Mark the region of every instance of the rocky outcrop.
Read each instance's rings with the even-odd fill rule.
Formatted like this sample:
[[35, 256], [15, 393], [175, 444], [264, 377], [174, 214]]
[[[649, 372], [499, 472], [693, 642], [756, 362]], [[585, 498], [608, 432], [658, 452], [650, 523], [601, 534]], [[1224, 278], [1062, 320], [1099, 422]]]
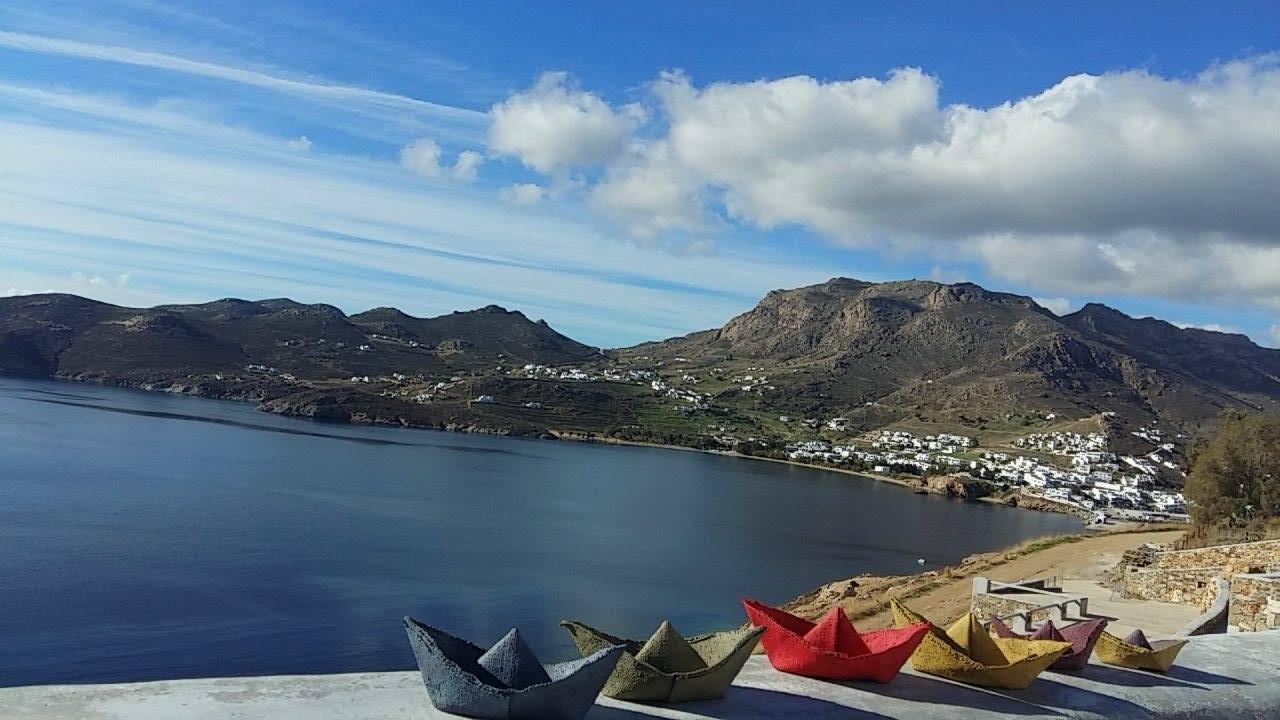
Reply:
[[990, 495], [990, 488], [986, 483], [966, 475], [945, 475], [929, 477], [924, 481], [924, 488], [931, 492], [957, 498], [969, 500], [976, 500]]

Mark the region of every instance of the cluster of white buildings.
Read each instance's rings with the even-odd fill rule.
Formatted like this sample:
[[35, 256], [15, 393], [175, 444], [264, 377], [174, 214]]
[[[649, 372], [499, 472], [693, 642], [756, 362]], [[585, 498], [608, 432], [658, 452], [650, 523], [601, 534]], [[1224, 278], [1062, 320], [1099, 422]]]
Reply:
[[[885, 430], [872, 440], [868, 449], [860, 449], [854, 444], [834, 445], [818, 440], [812, 440], [787, 446], [788, 458], [803, 461], [820, 461], [835, 464], [857, 461], [872, 468], [876, 472], [906, 471], [927, 474], [944, 470], [967, 470], [976, 468], [976, 462], [955, 457], [953, 454], [974, 446], [972, 438], [944, 433], [920, 437], [908, 432]], [[833, 418], [826, 423], [831, 429], [843, 429], [843, 418]]]
[[1110, 447], [1106, 435], [1099, 433], [1051, 432], [1053, 433], [1037, 433], [1018, 438], [1013, 442], [1016, 447], [1041, 451], [1056, 455], [1075, 455], [1081, 453], [1106, 453]]
[[578, 382], [620, 382], [644, 384], [656, 377], [652, 370], [638, 369], [606, 369], [596, 372], [588, 372], [576, 367], [554, 367], [537, 364], [527, 364], [518, 370], [511, 370], [510, 374], [521, 373], [523, 377]]
[[1087, 510], [1098, 510], [1109, 508], [1179, 515], [1187, 512], [1183, 493], [1156, 487], [1154, 478], [1144, 475], [1120, 475], [1098, 469], [1087, 474], [1039, 465], [1032, 461], [1033, 468], [1019, 470], [1008, 466], [996, 476], [1022, 486], [1025, 494], [1039, 496]]
[[[511, 371], [511, 375], [518, 373], [525, 377], [541, 379], [582, 382], [609, 382], [632, 383], [642, 385], [648, 384], [653, 391], [683, 403], [676, 408], [682, 411], [705, 410], [710, 408], [710, 396], [685, 387], [671, 387], [651, 370], [630, 368], [611, 368], [590, 372], [574, 367], [553, 367], [536, 364], [526, 364], [520, 369]], [[683, 382], [694, 384], [698, 382], [697, 378], [686, 373], [682, 378]]]
[[[1139, 428], [1130, 434], [1145, 440], [1154, 446], [1153, 450], [1141, 458], [1123, 458], [1127, 463], [1144, 474], [1153, 475], [1159, 474], [1158, 467], [1162, 467], [1179, 472], [1185, 477], [1185, 473], [1172, 459], [1176, 449], [1176, 444], [1167, 440], [1160, 429], [1154, 425]], [[1178, 438], [1182, 440], [1186, 436], [1179, 433]]]
[[1023, 493], [1092, 511], [1112, 508], [1140, 513], [1185, 514], [1185, 501], [1182, 493], [1157, 486], [1158, 472], [1149, 458], [1116, 457], [1104, 435], [1066, 433], [1038, 434], [1015, 441], [1017, 447], [1044, 451], [1071, 459], [1069, 468], [1032, 456], [999, 452], [984, 452], [977, 458], [957, 455], [975, 447], [973, 438], [945, 433], [922, 436], [899, 430], [882, 430], [864, 449], [852, 444], [837, 445], [814, 439], [787, 446], [788, 458], [804, 462], [822, 462], [837, 465], [857, 461], [877, 472], [914, 472], [925, 475], [946, 472], [961, 472], [1018, 489]]
[[687, 405], [676, 405], [677, 409], [686, 412], [697, 410], [705, 410], [710, 408], [710, 396], [698, 392], [685, 387], [672, 387], [659, 379], [650, 380], [650, 386], [654, 391], [681, 402]]
[[946, 433], [940, 433], [935, 435], [917, 436], [909, 432], [901, 431], [882, 430], [877, 438], [872, 441], [871, 447], [879, 449], [929, 451], [950, 454], [963, 451], [973, 447], [976, 443], [970, 437]]
[[746, 392], [754, 392], [761, 393], [767, 390], [771, 391], [777, 388], [773, 385], [768, 383], [768, 378], [763, 375], [758, 375], [749, 374], [733, 378], [731, 381], [737, 384], [741, 391]]
[[[1040, 433], [1015, 440], [1014, 446], [1043, 451], [1070, 458], [1070, 468], [1064, 468], [1029, 456], [1012, 456], [1002, 453], [984, 453], [981, 473], [989, 474], [999, 481], [1022, 487], [1024, 493], [1089, 510], [1100, 510], [1106, 508], [1177, 515], [1187, 512], [1183, 493], [1158, 487], [1158, 464], [1165, 464], [1171, 469], [1177, 469], [1176, 465], [1158, 450], [1152, 454], [1161, 458], [1120, 456], [1111, 451], [1106, 436], [1098, 433], [1083, 435], [1072, 433]], [[1161, 444], [1161, 451], [1170, 452], [1174, 449], [1172, 444]], [[1159, 442], [1159, 436], [1152, 436], [1153, 441]]]

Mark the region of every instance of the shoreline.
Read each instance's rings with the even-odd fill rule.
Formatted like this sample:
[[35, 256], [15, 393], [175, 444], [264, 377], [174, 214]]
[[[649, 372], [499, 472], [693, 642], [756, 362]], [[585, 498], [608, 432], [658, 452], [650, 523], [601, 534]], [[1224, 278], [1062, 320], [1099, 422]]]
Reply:
[[969, 500], [947, 495], [900, 478], [877, 473], [757, 455], [746, 454], [728, 450], [714, 450], [667, 444], [597, 437], [589, 437], [575, 433], [563, 433], [552, 431], [553, 437], [558, 440], [591, 444], [617, 445], [694, 452], [742, 459], [765, 461], [792, 466], [833, 472], [892, 485], [910, 490], [915, 494], [926, 494], [942, 496], [966, 502], [976, 502], [1024, 510], [1074, 516], [1081, 520], [1082, 526], [1085, 519], [1080, 511], [1046, 501], [1046, 507], [1029, 507], [1010, 503], [1004, 500], [988, 496]]
[[[172, 385], [167, 388], [153, 386], [60, 376], [33, 377], [0, 375], [19, 379], [86, 384], [151, 393], [178, 395], [245, 404], [255, 403], [255, 412], [327, 424], [395, 428], [494, 435], [535, 439], [686, 451], [742, 459], [766, 461], [786, 465], [833, 472], [900, 487], [916, 493], [953, 497], [900, 478], [871, 472], [743, 453], [730, 450], [718, 450], [587, 435], [579, 432], [547, 429], [540, 434], [526, 434], [474, 426], [440, 426], [345, 419], [321, 419], [300, 414], [280, 413], [264, 409], [261, 403], [245, 397], [223, 397], [195, 392]], [[981, 502], [1010, 508], [1075, 516], [1083, 524], [1085, 519], [1081, 513], [1046, 502], [1046, 507], [1026, 507], [988, 496], [971, 500], [955, 498], [964, 502]]]

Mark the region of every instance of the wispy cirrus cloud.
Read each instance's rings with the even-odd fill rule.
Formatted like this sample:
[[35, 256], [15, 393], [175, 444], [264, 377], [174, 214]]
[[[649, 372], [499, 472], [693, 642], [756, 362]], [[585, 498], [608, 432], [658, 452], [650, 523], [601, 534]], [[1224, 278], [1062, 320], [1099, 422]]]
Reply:
[[99, 61], [178, 73], [244, 85], [353, 110], [380, 113], [409, 113], [438, 122], [466, 139], [477, 140], [483, 136], [488, 116], [479, 111], [432, 102], [400, 94], [317, 79], [291, 77], [283, 73], [191, 59], [176, 55], [32, 34], [0, 30], [0, 47], [26, 52]]
[[491, 61], [498, 55], [422, 38], [477, 29], [444, 11], [417, 12], [412, 30], [316, 5], [233, 8], [143, 0], [13, 0], [0, 13], [0, 288], [76, 290], [131, 304], [238, 295], [290, 294], [350, 307], [392, 303], [421, 314], [492, 302], [518, 306], [588, 340], [611, 344], [710, 327], [750, 305], [763, 291], [849, 273], [873, 280], [909, 276], [972, 281], [1038, 296], [1056, 312], [1097, 297], [1145, 313], [1240, 327], [1264, 339], [1280, 301], [1274, 186], [1276, 58], [1209, 66], [1201, 75], [1164, 76], [1123, 69], [1051, 80], [1037, 91], [976, 107], [939, 102], [939, 78], [914, 67], [862, 79], [781, 77], [742, 83], [668, 73], [637, 89], [638, 77], [585, 89], [564, 73], [544, 73], [523, 91], [532, 71]]
[[493, 190], [462, 183], [436, 183], [425, 189], [394, 160], [290, 149], [290, 141], [186, 116], [173, 108], [140, 107], [109, 98], [0, 86], [0, 97], [16, 97], [54, 113], [44, 122], [0, 119], [0, 221], [0, 252], [8, 261], [0, 271], [0, 285], [73, 291], [131, 304], [237, 295], [253, 297], [287, 294], [304, 300], [334, 302], [352, 311], [390, 303], [423, 315], [495, 302], [523, 310], [589, 342], [611, 346], [718, 325], [774, 286], [824, 280], [831, 270], [762, 253], [723, 252], [708, 262], [672, 262], [649, 249], [610, 240], [591, 220], [556, 207], [493, 203]]

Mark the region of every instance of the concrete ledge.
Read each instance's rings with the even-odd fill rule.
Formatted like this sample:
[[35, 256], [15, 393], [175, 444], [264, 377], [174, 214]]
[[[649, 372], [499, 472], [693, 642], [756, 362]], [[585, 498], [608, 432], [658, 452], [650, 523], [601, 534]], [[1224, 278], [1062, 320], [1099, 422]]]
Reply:
[[1035, 578], [1010, 583], [995, 581], [983, 576], [975, 576], [972, 581], [970, 609], [983, 621], [998, 618], [1006, 622], [1017, 632], [1030, 633], [1032, 626], [1046, 619], [1061, 624], [1072, 618], [1089, 618], [1088, 596], [1047, 589], [1050, 583], [1047, 579]]
[[1215, 578], [1216, 595], [1213, 601], [1203, 614], [1192, 620], [1178, 635], [1186, 637], [1227, 632], [1228, 623], [1229, 603], [1231, 596], [1230, 582], [1223, 578]]
[[[1073, 718], [1280, 718], [1280, 631], [1194, 637], [1167, 676], [1092, 664], [1079, 674], [1044, 673], [1028, 690], [999, 692], [974, 688], [906, 671], [890, 684], [858, 683], [836, 684], [777, 673], [762, 656], [752, 657], [726, 699], [671, 706], [644, 706], [601, 698], [588, 720], [640, 720], [656, 717], [678, 720], [730, 720], [872, 718], [1004, 719]], [[7, 720], [370, 720], [425, 720], [433, 715], [417, 672], [395, 672], [315, 676], [286, 676], [172, 681], [118, 685], [46, 686], [0, 689], [0, 715]]]

